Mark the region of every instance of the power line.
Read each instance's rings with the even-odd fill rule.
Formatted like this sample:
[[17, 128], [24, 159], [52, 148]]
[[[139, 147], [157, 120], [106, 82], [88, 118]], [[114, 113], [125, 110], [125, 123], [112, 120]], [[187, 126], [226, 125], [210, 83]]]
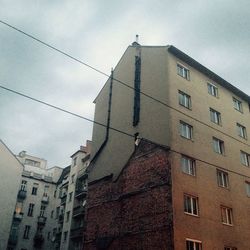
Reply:
[[[0, 89], [1, 88], [5, 90], [18, 95], [26, 98], [39, 103], [45, 105], [49, 107], [68, 114], [82, 119], [87, 121], [101, 126], [106, 128], [108, 127], [104, 124], [97, 122], [93, 120], [80, 115], [51, 104], [35, 98], [22, 93], [0, 85]], [[213, 167], [225, 170], [225, 171], [230, 172], [237, 175], [241, 176], [245, 178], [250, 178], [250, 176], [245, 175], [219, 166], [215, 164], [211, 163], [195, 157], [193, 157], [191, 158], [201, 162]], [[109, 128], [109, 129], [133, 138], [134, 138], [134, 135], [128, 133], [116, 128], [110, 127]], [[182, 155], [184, 154], [174, 149], [170, 149], [171, 152]], [[141, 138], [144, 139], [149, 140], [146, 138]]]
[[[26, 98], [39, 103], [50, 107], [60, 111], [68, 114], [82, 119], [87, 121], [101, 126], [106, 128], [107, 127], [106, 125], [88, 118], [85, 117], [75, 113], [59, 107], [35, 98], [22, 93], [0, 85], [0, 88]], [[110, 129], [123, 134], [134, 138], [134, 135], [132, 135], [128, 133], [112, 127], [109, 127]]]
[[[222, 134], [245, 145], [250, 146], [248, 143], [242, 141], [237, 138], [230, 135], [201, 121], [200, 120], [189, 115], [183, 112], [152, 96], [139, 90], [137, 90], [133, 87], [123, 81], [120, 80], [113, 77], [113, 81], [118, 83], [141, 94], [150, 99], [161, 104], [166, 107], [175, 111], [193, 120]], [[109, 77], [109, 75], [102, 71], [82, 61], [55, 47], [27, 33], [22, 30], [15, 27], [1, 20], [0, 19], [0, 23], [1, 23], [7, 26], [36, 41], [56, 51], [85, 66], [107, 77]]]

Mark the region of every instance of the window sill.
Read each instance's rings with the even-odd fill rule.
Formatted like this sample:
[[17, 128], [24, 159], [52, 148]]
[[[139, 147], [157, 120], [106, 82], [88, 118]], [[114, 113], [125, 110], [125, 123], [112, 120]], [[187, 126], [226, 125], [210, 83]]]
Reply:
[[230, 191], [230, 188], [225, 186], [222, 186], [218, 185], [218, 187], [228, 191]]
[[223, 225], [233, 227], [233, 224], [229, 224], [225, 223], [222, 222]]
[[185, 137], [186, 136], [180, 135], [181, 137], [182, 138], [186, 140], [194, 142], [194, 139]]
[[191, 213], [185, 212], [183, 213], [186, 214], [186, 215], [198, 218], [201, 218], [199, 217], [201, 216], [197, 215]]

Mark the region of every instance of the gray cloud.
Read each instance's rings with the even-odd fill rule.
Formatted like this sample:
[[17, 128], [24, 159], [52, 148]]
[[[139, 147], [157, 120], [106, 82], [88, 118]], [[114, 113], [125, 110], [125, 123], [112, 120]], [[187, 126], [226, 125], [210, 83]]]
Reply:
[[[111, 67], [115, 66], [126, 48], [134, 39], [136, 34], [140, 34], [140, 43], [147, 45], [162, 45], [173, 44], [248, 94], [250, 94], [249, 76], [250, 38], [250, 2], [246, 0], [234, 1], [230, 0], [212, 1], [205, 0], [175, 1], [115, 1], [86, 0], [58, 1], [38, 1], [28, 0], [24, 1], [2, 0], [0, 11], [1, 19], [43, 40], [109, 74]], [[32, 40], [0, 24], [0, 83], [17, 90], [93, 119], [94, 107], [92, 102], [105, 82], [107, 78]], [[55, 165], [66, 166], [70, 161], [69, 156], [87, 139], [91, 139], [92, 124], [29, 101], [0, 89], [0, 137], [15, 153], [24, 150], [48, 160], [50, 166]]]

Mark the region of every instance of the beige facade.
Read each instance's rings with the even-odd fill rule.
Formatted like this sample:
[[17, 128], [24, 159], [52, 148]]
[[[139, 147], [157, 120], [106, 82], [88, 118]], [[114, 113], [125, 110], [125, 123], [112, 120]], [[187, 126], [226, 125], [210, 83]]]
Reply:
[[[248, 216], [250, 201], [250, 151], [249, 142], [250, 120], [249, 109], [250, 97], [173, 46], [141, 46], [135, 43], [125, 51], [114, 71], [112, 98], [109, 98], [111, 79], [108, 80], [96, 99], [95, 121], [106, 124], [110, 113], [110, 127], [118, 129], [132, 135], [131, 137], [109, 129], [108, 140], [106, 136], [106, 129], [95, 124], [93, 131], [93, 159], [90, 169], [89, 180], [93, 181], [111, 174], [116, 178], [127, 161], [134, 148], [134, 134], [139, 133], [139, 137], [147, 139], [171, 148], [172, 184], [174, 217], [174, 239], [175, 249], [193, 249], [192, 246], [201, 246], [205, 249], [224, 249], [224, 247], [236, 247], [240, 249], [248, 249], [250, 245], [247, 232], [250, 230]], [[139, 68], [140, 82], [139, 113], [139, 123], [133, 127], [133, 117], [135, 102], [135, 93], [134, 89], [136, 68], [135, 61], [136, 56], [140, 56], [141, 64]], [[130, 86], [129, 88], [120, 83], [116, 79]], [[112, 103], [109, 111], [108, 102]]]
[[7, 247], [9, 235], [10, 234], [12, 218], [14, 213], [16, 203], [16, 199], [20, 183], [21, 174], [23, 170], [23, 165], [18, 161], [14, 155], [0, 139], [0, 171], [1, 179], [0, 186], [1, 190], [0, 201], [0, 216], [1, 220], [0, 227], [0, 249], [6, 249]]

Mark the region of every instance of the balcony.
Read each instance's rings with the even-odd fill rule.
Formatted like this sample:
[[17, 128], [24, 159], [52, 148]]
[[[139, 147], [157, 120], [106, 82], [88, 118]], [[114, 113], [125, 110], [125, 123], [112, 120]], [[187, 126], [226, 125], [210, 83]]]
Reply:
[[18, 240], [18, 236], [15, 234], [10, 234], [8, 242], [9, 245], [14, 246], [16, 245]]
[[13, 217], [15, 221], [19, 221], [20, 222], [21, 221], [23, 217], [23, 213], [20, 213], [14, 212], [14, 216]]
[[37, 223], [42, 226], [45, 225], [46, 221], [47, 218], [43, 216], [38, 216], [38, 220]]
[[87, 179], [88, 176], [86, 172], [86, 171], [85, 167], [84, 169], [82, 169], [78, 172], [77, 177], [80, 181], [81, 180]]
[[70, 237], [71, 239], [74, 238], [83, 238], [83, 234], [85, 227], [83, 226], [79, 227], [76, 228], [72, 229], [71, 229], [70, 233]]
[[41, 202], [45, 204], [48, 204], [49, 202], [49, 196], [45, 195], [43, 195]]
[[67, 198], [67, 194], [65, 194], [61, 196], [61, 203], [59, 204], [64, 205], [66, 202]]
[[87, 194], [87, 186], [85, 185], [77, 185], [75, 192], [75, 197], [79, 199], [80, 198], [85, 197]]
[[17, 198], [18, 197], [20, 199], [24, 200], [26, 198], [27, 192], [26, 190], [19, 190]]
[[44, 244], [44, 239], [43, 235], [39, 234], [36, 234], [34, 237], [33, 241], [34, 243], [34, 247], [37, 248], [42, 248], [43, 242]]
[[79, 207], [75, 207], [73, 210], [73, 217], [84, 216], [85, 212], [85, 207], [81, 206], [77, 206]]

